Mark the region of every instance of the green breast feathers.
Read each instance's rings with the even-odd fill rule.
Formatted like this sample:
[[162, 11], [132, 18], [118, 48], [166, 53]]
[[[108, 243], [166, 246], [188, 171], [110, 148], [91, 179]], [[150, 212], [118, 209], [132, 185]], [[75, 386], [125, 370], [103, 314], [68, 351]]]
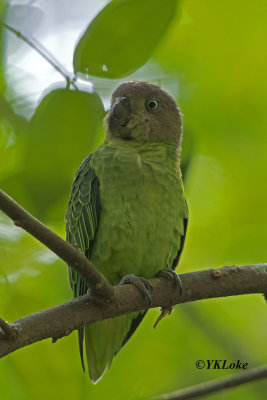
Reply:
[[184, 235], [184, 220], [187, 215], [187, 210], [179, 168], [177, 149], [175, 145], [161, 143], [145, 144], [130, 144], [126, 141], [113, 140], [105, 143], [93, 155], [90, 163], [100, 182], [101, 211], [97, 233], [92, 247], [91, 260], [113, 284], [117, 284], [125, 274], [133, 273], [148, 278], [152, 278], [158, 270], [173, 267], [173, 263], [181, 246], [181, 239]]

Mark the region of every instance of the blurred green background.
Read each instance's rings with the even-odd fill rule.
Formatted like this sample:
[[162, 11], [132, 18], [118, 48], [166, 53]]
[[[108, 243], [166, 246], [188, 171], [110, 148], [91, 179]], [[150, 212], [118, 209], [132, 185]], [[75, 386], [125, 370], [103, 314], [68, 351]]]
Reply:
[[[82, 160], [103, 140], [102, 120], [112, 91], [120, 82], [132, 79], [147, 80], [160, 85], [175, 97], [184, 117], [183, 166], [186, 192], [190, 213], [189, 226], [184, 250], [179, 267], [180, 272], [237, 264], [252, 264], [266, 262], [267, 254], [267, 111], [267, 5], [265, 0], [185, 1], [128, 0], [111, 2], [94, 20], [75, 49], [75, 43], [90, 22], [108, 2], [60, 0], [44, 6], [43, 2], [10, 2], [8, 7], [0, 0], [0, 13], [10, 25], [28, 35], [43, 43], [63, 66], [71, 72], [73, 53], [75, 70], [80, 78], [76, 83], [79, 91], [65, 89], [64, 80], [34, 50], [0, 26], [0, 185], [29, 211], [64, 237], [64, 216], [74, 174]], [[53, 344], [48, 340], [17, 351], [0, 360], [0, 385], [2, 398], [27, 400], [42, 399], [147, 399], [180, 388], [233, 374], [227, 371], [196, 370], [195, 360], [218, 359], [247, 362], [250, 368], [267, 363], [266, 341], [267, 333], [267, 306], [261, 294], [221, 299], [209, 300], [177, 306], [171, 316], [163, 320], [155, 331], [152, 326], [160, 310], [151, 310], [130, 341], [114, 360], [111, 368], [97, 385], [93, 385], [81, 368], [75, 332]], [[30, 236], [12, 225], [2, 213], [0, 219], [0, 317], [10, 321], [69, 300], [72, 296], [69, 288], [66, 265]], [[261, 381], [211, 395], [209, 399], [231, 399], [257, 400], [266, 398], [267, 382]]]

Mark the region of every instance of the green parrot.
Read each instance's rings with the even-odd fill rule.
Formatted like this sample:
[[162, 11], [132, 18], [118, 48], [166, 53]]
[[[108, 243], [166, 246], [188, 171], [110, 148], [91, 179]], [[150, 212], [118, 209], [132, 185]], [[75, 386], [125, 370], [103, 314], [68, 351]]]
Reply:
[[[178, 290], [180, 285], [179, 277], [174, 271], [177, 265], [183, 248], [187, 226], [188, 210], [185, 197], [180, 168], [180, 157], [182, 133], [182, 121], [179, 109], [171, 96], [156, 85], [145, 82], [131, 81], [118, 86], [112, 96], [110, 112], [106, 118], [107, 135], [104, 143], [82, 163], [75, 177], [69, 201], [66, 217], [67, 240], [78, 247], [113, 285], [128, 283], [133, 283], [149, 301], [151, 288], [148, 280], [158, 275], [173, 280]], [[79, 342], [82, 364], [84, 369], [83, 352], [84, 342], [89, 373], [91, 380], [96, 383], [111, 364], [113, 358], [130, 338], [147, 312], [140, 311], [94, 323], [79, 330]], [[84, 281], [75, 271], [71, 270], [70, 275], [74, 296], [84, 295], [88, 289]]]

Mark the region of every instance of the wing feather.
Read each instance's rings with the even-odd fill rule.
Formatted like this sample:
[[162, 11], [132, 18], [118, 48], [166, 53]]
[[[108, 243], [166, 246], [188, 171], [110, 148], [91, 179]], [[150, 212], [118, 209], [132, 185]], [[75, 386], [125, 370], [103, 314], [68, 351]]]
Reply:
[[[66, 215], [66, 237], [67, 241], [79, 247], [82, 252], [89, 258], [92, 250], [93, 242], [97, 228], [100, 213], [101, 203], [100, 205], [99, 181], [90, 163], [92, 155], [90, 155], [81, 165], [75, 177], [72, 187]], [[77, 272], [70, 270], [70, 283], [76, 297], [85, 294], [88, 289], [80, 277], [75, 273]]]
[[[100, 213], [101, 203], [100, 205], [99, 182], [94, 170], [90, 167], [90, 162], [92, 155], [90, 155], [81, 165], [76, 175], [73, 183], [65, 219], [66, 219], [66, 238], [68, 242], [78, 246], [83, 253], [89, 258], [92, 250], [93, 241], [97, 228]], [[70, 284], [75, 296], [80, 296], [86, 293], [87, 290], [87, 286], [81, 277], [69, 267], [69, 276]], [[78, 330], [80, 356], [83, 369], [85, 371], [84, 362], [84, 353], [83, 349], [84, 335], [84, 328]]]

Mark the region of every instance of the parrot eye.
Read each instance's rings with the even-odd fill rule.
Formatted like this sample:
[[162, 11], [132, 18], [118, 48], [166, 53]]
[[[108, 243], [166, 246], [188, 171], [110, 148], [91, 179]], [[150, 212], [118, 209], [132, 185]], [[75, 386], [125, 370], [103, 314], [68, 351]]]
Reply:
[[121, 97], [120, 102], [121, 100], [121, 102], [124, 106], [128, 106], [130, 103], [129, 98], [127, 97]]
[[148, 111], [153, 111], [157, 109], [158, 109], [159, 105], [160, 104], [158, 99], [154, 98], [147, 100], [146, 103], [146, 107]]

